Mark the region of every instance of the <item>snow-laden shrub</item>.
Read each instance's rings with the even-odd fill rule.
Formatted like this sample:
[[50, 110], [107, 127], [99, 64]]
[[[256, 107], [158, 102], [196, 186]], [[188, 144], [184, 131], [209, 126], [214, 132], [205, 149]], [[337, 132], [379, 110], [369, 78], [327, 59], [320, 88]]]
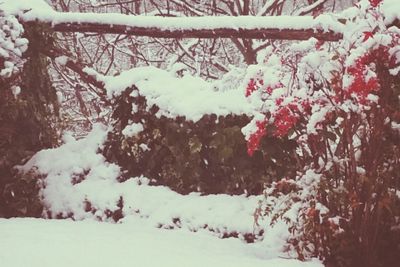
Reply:
[[151, 179], [152, 184], [166, 185], [172, 189], [180, 193], [200, 192], [206, 194], [224, 193], [229, 194], [261, 194], [264, 188], [264, 184], [270, 183], [278, 177], [287, 176], [294, 177], [294, 164], [286, 164], [294, 161], [295, 142], [271, 137], [262, 141], [262, 151], [257, 151], [252, 158], [247, 153], [246, 142], [240, 129], [251, 120], [245, 115], [234, 115], [218, 116], [214, 114], [206, 114], [196, 121], [187, 120], [183, 115], [173, 118], [156, 115], [159, 109], [156, 105], [148, 107], [148, 102], [145, 96], [141, 96], [141, 90], [134, 87], [118, 97], [113, 117], [117, 123], [108, 137], [105, 147], [105, 155], [109, 161], [116, 163], [124, 170], [127, 177], [143, 175]]
[[104, 154], [108, 161], [115, 163], [123, 169], [126, 177], [145, 175], [150, 178], [152, 183], [166, 185], [181, 193], [200, 192], [208, 194], [213, 193], [244, 194], [258, 194], [262, 192], [265, 183], [269, 183], [278, 176], [294, 176], [294, 169], [293, 160], [295, 142], [273, 138], [263, 140], [265, 150], [257, 152], [252, 158], [247, 155], [246, 143], [240, 129], [248, 123], [254, 112], [254, 106], [247, 100], [243, 91], [235, 87], [239, 83], [231, 76], [243, 76], [244, 71], [233, 70], [220, 82], [212, 83], [187, 74], [177, 78], [176, 73], [150, 67], [141, 67], [125, 71], [115, 76], [104, 76], [89, 68], [84, 68], [85, 72], [104, 84], [108, 99], [113, 107], [114, 128], [109, 134], [105, 147]]
[[[84, 138], [76, 140], [69, 133], [64, 136], [64, 144], [57, 148], [38, 151], [24, 166], [18, 167], [25, 177], [30, 174], [35, 174], [40, 190], [39, 194], [43, 210], [42, 216], [46, 218], [70, 218], [74, 220], [92, 219], [110, 222], [138, 221], [154, 227], [169, 229], [177, 229], [181, 228], [192, 231], [207, 231], [221, 238], [236, 237], [248, 242], [261, 241], [265, 233], [271, 237], [264, 243], [272, 245], [274, 249], [280, 249], [284, 243], [282, 236], [287, 235], [287, 227], [283, 224], [274, 231], [265, 232], [263, 226], [254, 224], [254, 208], [263, 196], [232, 196], [223, 194], [202, 196], [197, 193], [182, 195], [164, 186], [152, 186], [146, 177], [125, 177], [121, 179], [123, 172], [119, 166], [108, 162], [102, 154], [109, 129], [101, 125], [95, 125], [92, 131]], [[7, 192], [18, 194], [22, 188], [13, 187]]]
[[254, 153], [260, 141], [267, 136], [287, 138], [298, 143], [297, 158], [301, 166], [295, 179], [282, 179], [266, 191], [266, 199], [259, 209], [261, 215], [273, 216], [272, 224], [282, 219], [289, 224], [292, 236], [288, 241], [288, 247], [302, 259], [317, 255], [338, 266], [391, 266], [398, 262], [400, 235], [400, 201], [399, 197], [400, 163], [399, 129], [400, 117], [400, 73], [400, 28], [393, 26], [387, 26], [388, 22], [380, 8], [380, 1], [361, 1], [359, 5], [345, 12], [344, 39], [337, 44], [325, 44], [314, 39], [270, 51], [265, 65], [250, 79], [246, 90], [249, 99], [261, 99], [264, 117], [256, 118], [242, 130], [247, 134], [249, 154]]

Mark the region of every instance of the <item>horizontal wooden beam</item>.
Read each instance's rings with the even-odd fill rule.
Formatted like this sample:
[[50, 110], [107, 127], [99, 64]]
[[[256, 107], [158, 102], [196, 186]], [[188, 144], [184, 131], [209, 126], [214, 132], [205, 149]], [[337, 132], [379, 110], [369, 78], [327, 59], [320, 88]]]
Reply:
[[118, 25], [99, 23], [83, 23], [79, 22], [63, 23], [55, 23], [53, 22], [50, 27], [59, 32], [72, 32], [110, 34], [121, 34], [159, 38], [235, 38], [258, 39], [300, 40], [306, 40], [312, 37], [320, 40], [329, 41], [338, 41], [343, 38], [343, 34], [330, 31], [324, 31], [320, 29], [273, 29], [252, 29], [230, 28], [198, 29], [165, 29], [153, 27], [143, 27], [122, 25]]

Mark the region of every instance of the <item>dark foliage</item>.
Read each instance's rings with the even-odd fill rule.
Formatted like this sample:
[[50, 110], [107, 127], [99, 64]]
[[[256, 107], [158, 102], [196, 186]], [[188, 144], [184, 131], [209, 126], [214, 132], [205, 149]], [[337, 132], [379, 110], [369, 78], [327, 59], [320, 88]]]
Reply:
[[[157, 118], [155, 114], [159, 109], [154, 106], [148, 109], [146, 105], [146, 98], [139, 96], [134, 98], [129, 95], [135, 88], [126, 91], [116, 102], [114, 117], [116, 124], [114, 130], [109, 135], [105, 147], [104, 153], [108, 160], [116, 163], [126, 171], [122, 180], [130, 177], [143, 175], [151, 179], [154, 184], [166, 185], [181, 193], [188, 193], [197, 191], [206, 194], [226, 193], [231, 194], [261, 194], [265, 183], [269, 183], [275, 179], [294, 175], [295, 163], [294, 155], [295, 143], [288, 140], [273, 138], [266, 138], [261, 145], [260, 149], [251, 158], [247, 153], [247, 144], [240, 129], [250, 121], [247, 116], [227, 115], [229, 116], [204, 115], [198, 122], [187, 121], [183, 116], [175, 119], [163, 117]], [[125, 137], [121, 132], [130, 123], [142, 123], [145, 130], [133, 137]], [[132, 103], [139, 107], [137, 113], [132, 113]]]
[[[16, 165], [22, 163], [36, 152], [42, 149], [54, 146], [57, 142], [56, 131], [54, 127], [58, 116], [58, 103], [55, 89], [52, 85], [47, 71], [48, 63], [47, 59], [39, 53], [39, 49], [51, 42], [51, 34], [45, 27], [38, 25], [25, 26], [25, 37], [29, 39], [29, 47], [25, 54], [26, 62], [20, 76], [9, 79], [0, 79], [0, 216], [10, 217], [15, 216], [40, 216], [40, 210], [38, 198], [38, 189], [36, 183], [35, 175], [30, 173], [21, 175], [11, 168]], [[20, 85], [21, 92], [16, 98], [10, 89], [12, 85]]]

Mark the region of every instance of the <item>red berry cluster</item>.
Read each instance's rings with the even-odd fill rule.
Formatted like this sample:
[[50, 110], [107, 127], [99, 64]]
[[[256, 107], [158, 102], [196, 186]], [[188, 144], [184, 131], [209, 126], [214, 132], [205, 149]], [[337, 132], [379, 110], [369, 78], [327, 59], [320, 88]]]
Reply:
[[251, 78], [248, 84], [247, 84], [245, 96], [247, 97], [251, 95], [254, 91], [258, 90], [260, 87], [264, 85], [264, 81], [261, 79], [257, 79]]
[[270, 84], [265, 90], [269, 95], [271, 95], [274, 89], [281, 88], [284, 86], [281, 82], [280, 82], [276, 84], [271, 86]]
[[298, 120], [298, 112], [297, 114], [298, 109], [296, 105], [289, 105], [281, 108], [277, 111], [274, 117], [275, 117], [274, 123], [275, 129], [274, 135], [278, 137], [281, 137], [287, 135], [287, 134], [293, 127], [297, 122]]
[[[281, 106], [283, 102], [283, 98], [278, 98], [276, 101], [277, 106], [280, 106], [278, 110], [273, 114], [274, 122], [273, 124], [275, 127], [273, 135], [277, 137], [281, 137], [286, 136], [291, 129], [297, 124], [300, 118], [301, 114], [310, 114], [311, 110], [311, 103], [307, 100], [303, 100], [297, 99], [291, 103]], [[256, 121], [257, 130], [252, 134], [251, 134], [247, 144], [248, 149], [248, 153], [251, 157], [254, 152], [258, 147], [261, 140], [266, 134], [266, 130], [267, 120], [263, 121]]]
[[[275, 127], [274, 136], [281, 137], [286, 136], [289, 132], [298, 122], [301, 116], [301, 115], [310, 114], [311, 112], [311, 103], [307, 100], [296, 99], [294, 101], [286, 105], [280, 107], [273, 116], [274, 118], [274, 125]], [[276, 99], [276, 104], [279, 106], [283, 103], [283, 98]]]
[[266, 129], [267, 121], [258, 121], [256, 122], [257, 130], [252, 134], [251, 134], [249, 139], [247, 143], [247, 151], [250, 156], [252, 156], [259, 146], [259, 144], [261, 140], [266, 134]]
[[[311, 114], [311, 104], [309, 100], [302, 100], [297, 98], [290, 103], [282, 105], [284, 101], [284, 97], [280, 97], [275, 100], [275, 103], [278, 108], [272, 116], [274, 120], [273, 125], [275, 129], [272, 134], [277, 137], [281, 137], [286, 136], [291, 129], [297, 124], [302, 114]], [[266, 134], [266, 126], [268, 121], [267, 119], [263, 121], [257, 121], [256, 126], [257, 128], [255, 132], [251, 134], [247, 144], [248, 151], [247, 151], [250, 156], [252, 156], [259, 146], [260, 141]], [[268, 86], [266, 89], [267, 93], [272, 93], [272, 90], [283, 86], [282, 82], [274, 86]], [[254, 84], [254, 80], [249, 83]]]
[[376, 7], [384, 0], [369, 0], [370, 3], [372, 7]]
[[348, 73], [353, 77], [353, 81], [351, 85], [347, 88], [346, 94], [346, 98], [350, 98], [350, 97], [355, 95], [362, 104], [365, 104], [368, 94], [376, 92], [379, 90], [379, 82], [376, 77], [372, 77], [368, 79], [366, 76], [368, 65], [374, 62], [390, 62], [389, 48], [385, 46], [381, 46], [369, 52], [357, 59], [354, 65], [348, 68]]

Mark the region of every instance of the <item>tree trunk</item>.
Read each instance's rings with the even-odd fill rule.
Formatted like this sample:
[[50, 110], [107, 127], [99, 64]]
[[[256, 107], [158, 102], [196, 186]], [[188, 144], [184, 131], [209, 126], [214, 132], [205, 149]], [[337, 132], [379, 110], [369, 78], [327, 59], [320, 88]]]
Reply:
[[58, 120], [58, 103], [55, 89], [52, 85], [48, 71], [48, 62], [45, 56], [39, 53], [39, 49], [50, 44], [52, 39], [50, 29], [38, 24], [25, 26], [25, 36], [29, 41], [29, 46], [25, 56], [27, 60], [18, 81], [21, 91], [16, 97], [11, 90], [9, 81], [0, 80], [0, 217], [21, 216], [40, 216], [40, 209], [31, 210], [33, 202], [38, 199], [35, 183], [25, 183], [12, 167], [22, 163], [39, 150], [53, 146], [57, 143], [56, 124]]

